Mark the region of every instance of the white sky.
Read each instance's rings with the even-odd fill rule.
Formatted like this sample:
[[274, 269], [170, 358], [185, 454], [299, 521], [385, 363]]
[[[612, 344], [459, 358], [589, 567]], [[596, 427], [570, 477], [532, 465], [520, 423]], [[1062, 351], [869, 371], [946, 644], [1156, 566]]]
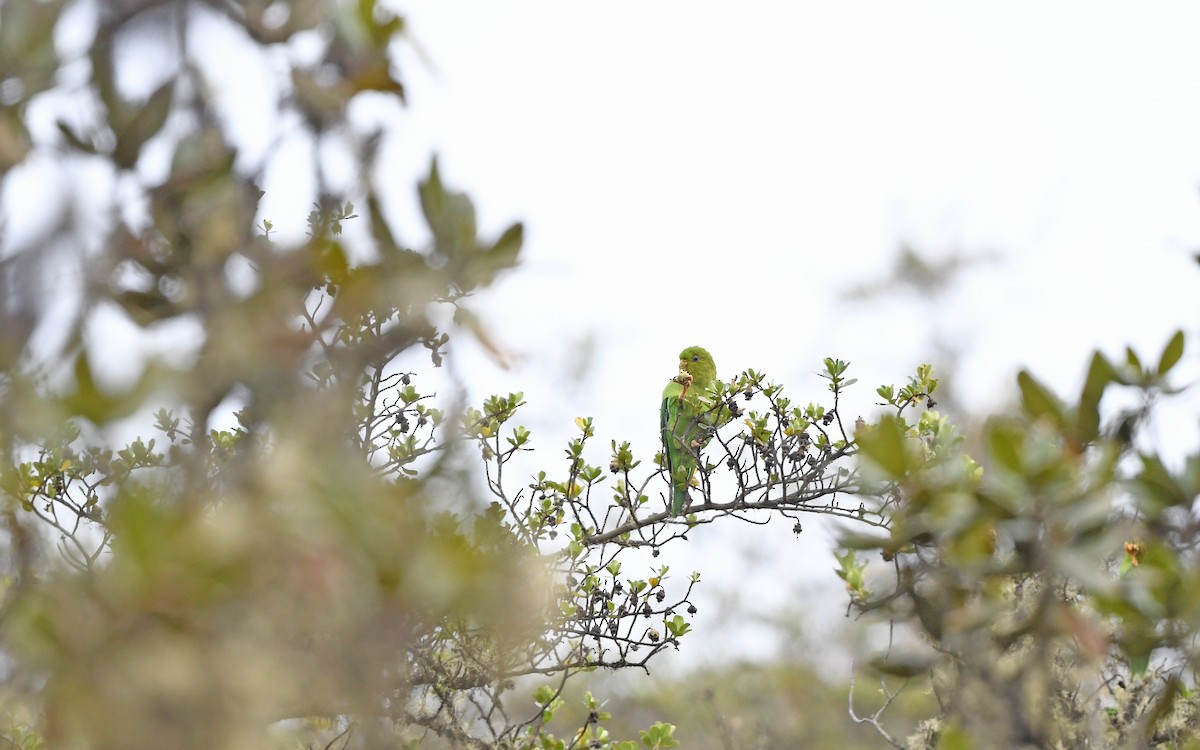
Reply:
[[[1200, 7], [1180, 5], [1134, 15], [1119, 6], [1018, 4], [992, 13], [954, 3], [833, 7], [809, 3], [758, 5], [736, 11], [691, 3], [422, 3], [406, 9], [412, 34], [433, 65], [405, 54], [412, 107], [397, 121], [398, 138], [383, 169], [396, 175], [410, 239], [421, 239], [411, 184], [436, 149], [447, 180], [473, 194], [486, 227], [496, 233], [511, 219], [527, 221], [525, 266], [487, 299], [498, 332], [529, 365], [497, 379], [522, 387], [580, 337], [595, 332], [601, 347], [586, 388], [570, 396], [576, 408], [598, 415], [614, 412], [612, 399], [656, 391], [678, 348], [698, 342], [711, 348], [724, 375], [753, 365], [791, 384], [816, 369], [824, 355], [851, 360], [866, 383], [897, 379], [931, 355], [929, 331], [939, 329], [967, 350], [960, 389], [981, 407], [998, 403], [1018, 363], [1029, 362], [1059, 388], [1072, 387], [1091, 348], [1135, 342], [1157, 352], [1172, 327], [1191, 321], [1197, 276], [1188, 251], [1200, 246], [1200, 52], [1192, 42]], [[1002, 257], [948, 292], [944, 307], [839, 302], [837, 292], [885, 276], [901, 240], [935, 256], [988, 251]]]
[[[723, 377], [749, 367], [769, 372], [801, 402], [824, 398], [823, 383], [813, 375], [826, 355], [848, 360], [861, 383], [847, 416], [871, 411], [875, 384], [902, 381], [919, 361], [937, 361], [934, 339], [951, 342], [963, 356], [952, 387], [972, 410], [996, 409], [1012, 398], [1015, 369], [1026, 363], [1058, 390], [1075, 390], [1092, 347], [1116, 353], [1128, 342], [1154, 358], [1176, 326], [1189, 330], [1188, 374], [1196, 375], [1197, 267], [1189, 255], [1200, 246], [1200, 4], [1159, 3], [1150, 8], [1111, 3], [878, 3], [514, 2], [422, 0], [402, 7], [417, 45], [399, 47], [411, 108], [373, 111], [392, 135], [378, 169], [410, 244], [424, 241], [413, 187], [436, 150], [446, 182], [474, 197], [486, 233], [494, 235], [514, 219], [527, 222], [523, 267], [477, 300], [517, 364], [505, 372], [470, 342], [456, 341], [456, 368], [479, 398], [493, 391], [524, 390], [542, 464], [554, 462], [578, 415], [598, 418], [593, 463], [606, 464], [608, 441], [629, 439], [647, 462], [657, 446], [657, 399], [682, 347], [701, 343], [713, 352]], [[663, 557], [678, 571], [700, 568], [716, 590], [762, 592], [741, 583], [768, 580], [778, 602], [815, 575], [833, 615], [844, 609], [821, 530], [808, 531], [798, 543], [783, 524], [766, 528], [707, 529]], [[901, 241], [937, 258], [989, 251], [1000, 259], [966, 274], [934, 304], [909, 297], [847, 303], [839, 293], [887, 276]], [[252, 157], [294, 123], [270, 119], [266, 69], [212, 30], [224, 67], [215, 81]], [[312, 187], [301, 172], [303, 145], [285, 138], [267, 184], [263, 211], [284, 237], [302, 235]], [[39, 206], [39, 193], [7, 190], [4, 213], [22, 217]], [[746, 633], [744, 626], [701, 619], [696, 625], [715, 639]], [[1190, 448], [1197, 440], [1194, 408], [1171, 430]], [[147, 90], [165, 68], [151, 65], [128, 83]], [[581, 380], [571, 377], [576, 355], [595, 344]]]
[[[468, 350], [470, 381], [484, 390], [524, 390], [529, 413], [551, 454], [577, 414], [598, 417], [597, 463], [609, 439], [629, 438], [644, 455], [654, 451], [656, 399], [680, 348], [696, 342], [711, 348], [725, 377], [750, 366], [774, 374], [803, 402], [824, 397], [814, 373], [825, 355], [848, 359], [862, 382], [858, 410], [870, 411], [875, 384], [901, 381], [916, 363], [934, 358], [934, 334], [960, 348], [963, 358], [954, 388], [972, 409], [996, 408], [1013, 397], [1013, 375], [1023, 362], [1059, 390], [1076, 389], [1091, 348], [1117, 353], [1128, 342], [1155, 358], [1172, 330], [1185, 325], [1194, 348], [1198, 273], [1189, 252], [1200, 247], [1200, 134], [1200, 5], [1170, 4], [1147, 9], [1107, 3], [915, 4], [752, 3], [734, 6], [699, 3], [428, 2], [406, 7], [410, 30], [430, 62], [406, 54], [411, 106], [398, 125], [402, 144], [386, 167], [409, 185], [436, 149], [446, 179], [471, 193], [492, 233], [518, 217], [528, 224], [524, 266], [482, 304], [520, 364], [507, 374]], [[819, 530], [795, 542], [783, 524], [765, 529], [707, 529], [663, 557], [679, 570], [699, 569], [726, 593], [781, 602], [804, 594], [791, 583], [815, 577], [832, 623], [845, 607]], [[841, 301], [839, 292], [886, 276], [902, 240], [935, 257], [990, 251], [1000, 260], [969, 273], [935, 305], [900, 298], [870, 303]], [[594, 334], [596, 357], [582, 383], [564, 382], [573, 343]], [[717, 643], [753, 643], [741, 620], [697, 623]], [[1196, 419], [1176, 427], [1194, 446]], [[406, 217], [416, 217], [415, 199], [405, 187]]]

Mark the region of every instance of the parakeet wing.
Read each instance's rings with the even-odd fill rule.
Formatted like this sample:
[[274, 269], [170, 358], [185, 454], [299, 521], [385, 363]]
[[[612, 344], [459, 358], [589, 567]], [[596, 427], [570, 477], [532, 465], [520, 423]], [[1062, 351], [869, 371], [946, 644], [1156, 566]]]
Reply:
[[688, 503], [687, 489], [696, 467], [694, 455], [686, 446], [690, 441], [690, 434], [695, 431], [694, 420], [695, 416], [691, 398], [684, 399], [684, 385], [672, 380], [664, 390], [660, 412], [660, 426], [663, 444], [663, 454], [672, 490], [671, 511], [673, 515], [681, 515]]

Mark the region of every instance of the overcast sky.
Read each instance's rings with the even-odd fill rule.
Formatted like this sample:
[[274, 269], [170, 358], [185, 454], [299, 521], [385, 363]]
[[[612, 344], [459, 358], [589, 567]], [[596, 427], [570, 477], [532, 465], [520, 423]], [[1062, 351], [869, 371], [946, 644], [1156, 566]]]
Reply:
[[[395, 122], [399, 134], [384, 169], [395, 176], [410, 238], [421, 238], [411, 183], [436, 150], [447, 179], [473, 194], [489, 232], [521, 218], [529, 229], [524, 268], [483, 302], [496, 316], [497, 332], [532, 371], [513, 370], [514, 383], [542, 373], [582, 336], [598, 336], [597, 357], [578, 406], [600, 415], [634, 392], [654, 393], [680, 347], [699, 342], [711, 348], [724, 375], [753, 365], [791, 383], [815, 370], [824, 355], [851, 360], [867, 382], [896, 379], [930, 356], [930, 332], [939, 330], [965, 350], [959, 389], [982, 405], [996, 405], [1019, 363], [1028, 363], [1061, 388], [1074, 384], [1090, 349], [1135, 343], [1160, 348], [1171, 328], [1194, 319], [1198, 275], [1188, 253], [1200, 245], [1200, 53], [1190, 34], [1200, 26], [1200, 7], [1180, 5], [1132, 14], [1122, 6], [1017, 4], [992, 13], [955, 3], [842, 7], [807, 3], [758, 5], [732, 10], [692, 3], [422, 3], [405, 8], [421, 57], [407, 49], [403, 57], [412, 107]], [[933, 305], [847, 302], [838, 293], [885, 277], [902, 241], [936, 257], [987, 252], [996, 256]]]

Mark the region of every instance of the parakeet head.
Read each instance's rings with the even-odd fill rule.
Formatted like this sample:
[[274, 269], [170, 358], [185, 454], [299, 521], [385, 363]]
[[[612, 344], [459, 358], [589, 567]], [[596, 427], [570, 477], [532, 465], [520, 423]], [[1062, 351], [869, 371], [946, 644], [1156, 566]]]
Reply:
[[693, 378], [693, 385], [703, 388], [709, 388], [716, 379], [716, 370], [714, 360], [707, 350], [698, 346], [691, 346], [683, 350], [680, 354], [680, 368], [688, 373]]

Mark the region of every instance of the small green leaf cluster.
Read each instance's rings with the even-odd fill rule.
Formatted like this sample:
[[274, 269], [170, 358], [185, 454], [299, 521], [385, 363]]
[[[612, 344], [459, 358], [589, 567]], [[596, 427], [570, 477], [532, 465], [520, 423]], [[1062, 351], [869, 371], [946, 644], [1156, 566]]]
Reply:
[[[603, 710], [603, 705], [588, 691], [583, 698], [582, 705], [586, 719], [584, 725], [578, 729], [570, 740], [556, 738], [553, 734], [542, 731], [540, 724], [529, 729], [527, 744], [520, 744], [521, 749], [558, 750], [568, 750], [575, 747], [587, 748], [591, 750], [636, 750], [640, 749], [659, 750], [679, 746], [679, 741], [674, 738], [675, 726], [656, 721], [649, 729], [640, 731], [640, 743], [630, 740], [619, 741], [613, 739], [602, 724], [612, 718], [611, 712]], [[555, 689], [547, 685], [543, 685], [535, 691], [534, 702], [543, 709], [542, 724], [552, 720], [554, 712], [561, 708], [564, 702]]]
[[835, 394], [840, 394], [847, 388], [858, 382], [856, 378], [847, 378], [843, 376], [848, 369], [849, 363], [840, 359], [824, 358], [825, 371], [816, 373], [821, 377], [829, 381], [829, 390]]
[[615, 439], [612, 442], [612, 459], [609, 465], [610, 472], [616, 474], [627, 474], [642, 463], [634, 459], [629, 440], [625, 441], [618, 445]]
[[26, 721], [16, 719], [11, 716], [6, 716], [6, 721], [0, 722], [0, 736], [8, 747], [20, 750], [42, 750], [46, 749], [46, 743], [36, 729]]
[[864, 604], [871, 598], [871, 592], [867, 586], [866, 577], [867, 563], [858, 559], [854, 549], [833, 552], [839, 566], [834, 571], [844, 582], [851, 599], [852, 604]]
[[938, 380], [932, 377], [932, 366], [926, 363], [918, 366], [916, 374], [910, 378], [907, 384], [898, 388], [892, 385], [881, 386], [877, 390], [878, 395], [883, 399], [885, 404], [893, 406], [901, 411], [924, 400], [927, 408], [933, 409], [936, 405], [932, 397], [938, 386]]
[[490, 461], [499, 455], [503, 455], [502, 463], [512, 456], [516, 451], [525, 450], [530, 438], [530, 432], [523, 426], [516, 427], [506, 439], [503, 447], [500, 442], [500, 429], [515, 413], [518, 408], [524, 404], [522, 392], [510, 393], [507, 397], [491, 396], [484, 403], [482, 409], [469, 408], [465, 414], [464, 420], [467, 436], [478, 442], [484, 461]]

